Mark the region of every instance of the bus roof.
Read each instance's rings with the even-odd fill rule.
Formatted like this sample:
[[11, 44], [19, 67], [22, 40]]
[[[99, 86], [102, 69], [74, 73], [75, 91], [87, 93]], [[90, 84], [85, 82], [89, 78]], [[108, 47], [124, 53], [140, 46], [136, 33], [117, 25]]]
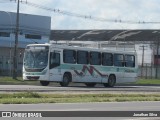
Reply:
[[51, 48], [65, 49], [78, 50], [86, 51], [84, 50], [89, 51], [93, 51], [102, 52], [106, 52], [121, 53], [127, 53], [134, 54], [137, 52], [134, 50], [130, 51], [126, 50], [121, 50], [106, 48], [100, 48], [96, 47], [92, 46], [94, 47], [79, 46], [75, 46], [67, 44], [53, 44], [48, 43], [44, 44], [30, 44], [26, 46], [49, 46]]

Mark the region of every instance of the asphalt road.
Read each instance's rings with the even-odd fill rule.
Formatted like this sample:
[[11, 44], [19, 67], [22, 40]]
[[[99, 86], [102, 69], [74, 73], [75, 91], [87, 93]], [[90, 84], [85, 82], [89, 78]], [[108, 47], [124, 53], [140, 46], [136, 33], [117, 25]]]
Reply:
[[71, 93], [73, 92], [75, 93], [80, 92], [91, 93], [89, 92], [96, 93], [104, 93], [102, 92], [107, 93], [107, 92], [112, 93], [112, 92], [119, 93], [138, 92], [138, 93], [142, 92], [149, 93], [159, 93], [160, 91], [160, 86], [116, 86], [113, 88], [106, 88], [102, 86], [98, 86], [91, 88], [89, 88], [85, 86], [77, 86], [75, 85], [67, 87], [53, 86], [42, 86], [26, 85], [0, 85], [0, 92], [20, 92], [25, 91], [42, 92], [67, 92]]
[[[68, 114], [64, 112], [67, 111], [72, 111], [74, 114], [74, 111], [82, 112], [85, 111], [86, 113], [91, 111], [96, 112], [95, 115], [100, 111], [100, 113], [104, 111], [107, 113], [107, 111], [125, 111], [125, 114], [127, 114], [127, 111], [136, 111], [132, 114], [137, 113], [135, 114], [144, 113], [144, 111], [149, 111], [155, 114], [158, 113], [158, 116], [160, 116], [159, 113], [160, 115], [160, 102], [117, 102], [113, 102], [109, 103], [79, 103], [55, 104], [16, 104], [12, 105], [0, 104], [0, 111], [20, 111], [18, 112], [27, 111], [34, 111], [38, 112], [43, 111], [52, 111], [54, 115], [55, 114], [54, 111], [58, 111], [62, 113], [62, 112], [65, 114], [60, 114], [58, 112], [56, 115], [60, 116], [54, 119], [59, 120], [91, 120], [89, 119], [96, 120], [136, 120], [159, 120], [160, 118], [160, 117], [120, 117], [122, 118], [116, 117], [92, 117], [94, 118], [88, 117], [83, 118], [77, 117], [61, 117], [64, 115], [64, 116], [68, 116]], [[159, 112], [156, 112], [157, 111]]]
[[48, 111], [160, 111], [160, 102], [111, 102], [107, 103], [65, 103], [47, 104], [0, 104], [0, 111], [4, 110], [5, 111], [17, 111], [15, 110], [22, 111], [31, 111], [29, 110], [35, 111], [39, 111], [43, 110]]
[[[160, 102], [116, 102], [110, 103], [84, 103], [64, 104], [19, 104], [15, 105], [9, 104], [11, 105], [0, 104], [0, 111], [160, 111]], [[57, 93], [55, 92], [62, 93], [112, 93], [146, 93], [144, 94], [151, 93], [159, 93], [160, 91], [160, 86], [116, 86], [113, 88], [105, 88], [102, 86], [97, 86], [93, 88], [88, 88], [82, 85], [75, 85], [77, 84], [66, 87], [62, 87], [55, 85], [48, 86], [46, 87], [42, 86], [26, 85], [0, 85], [0, 91], [1, 93], [20, 92], [27, 91], [42, 92], [50, 92]], [[94, 120], [145, 120], [160, 120], [160, 118], [154, 117], [120, 117], [122, 118], [116, 117], [82, 117], [84, 118], [78, 117], [62, 117], [58, 116], [60, 117], [48, 118], [42, 118], [36, 119], [38, 120], [66, 120]], [[12, 120], [17, 120], [17, 118], [12, 118]], [[37, 120], [34, 118], [32, 119]]]

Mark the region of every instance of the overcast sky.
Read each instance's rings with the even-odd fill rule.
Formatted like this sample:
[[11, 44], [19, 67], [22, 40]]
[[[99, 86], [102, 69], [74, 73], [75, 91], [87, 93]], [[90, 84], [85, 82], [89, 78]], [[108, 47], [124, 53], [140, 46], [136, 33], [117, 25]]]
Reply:
[[[41, 5], [51, 8], [56, 9], [63, 10], [80, 14], [85, 15], [93, 16], [103, 18], [117, 20], [128, 20], [137, 22], [140, 21], [154, 21], [159, 22], [160, 20], [160, 0], [28, 0], [28, 2], [30, 2]], [[35, 8], [24, 4], [20, 4], [20, 13], [33, 14], [46, 16], [50, 16], [52, 19], [51, 28], [59, 30], [63, 29], [67, 30], [68, 29], [158, 29], [160, 28], [160, 24], [129, 24], [117, 23], [103, 22], [90, 20], [83, 18], [79, 18], [63, 15], [49, 11], [44, 10], [39, 8]], [[9, 0], [0, 0], [0, 11], [3, 11], [16, 12], [16, 3], [12, 2], [9, 2]]]

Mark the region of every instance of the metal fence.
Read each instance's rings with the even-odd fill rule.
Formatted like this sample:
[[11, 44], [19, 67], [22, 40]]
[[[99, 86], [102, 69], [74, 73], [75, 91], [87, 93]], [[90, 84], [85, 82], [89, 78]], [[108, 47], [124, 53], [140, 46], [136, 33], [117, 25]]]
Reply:
[[152, 65], [150, 66], [146, 65], [142, 67], [140, 65], [139, 67], [138, 76], [143, 78], [150, 79], [156, 79], [154, 78], [159, 79], [160, 79], [160, 66], [156, 66]]

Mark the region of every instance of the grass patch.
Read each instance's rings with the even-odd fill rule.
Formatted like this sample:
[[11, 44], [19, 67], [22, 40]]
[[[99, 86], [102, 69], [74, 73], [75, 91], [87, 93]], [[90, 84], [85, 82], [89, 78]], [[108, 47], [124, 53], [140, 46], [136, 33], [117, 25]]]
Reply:
[[29, 104], [46, 103], [75, 103], [92, 102], [117, 102], [134, 101], [160, 101], [160, 94], [40, 94], [32, 92], [25, 92], [25, 93], [1, 94], [0, 95], [0, 103], [3, 104]]
[[140, 79], [136, 81], [135, 84], [149, 84], [150, 85], [155, 84], [160, 85], [160, 79]]
[[1, 84], [8, 85], [38, 85], [39, 83], [39, 81], [23, 81], [22, 77], [18, 77], [17, 79], [13, 79], [12, 77], [0, 77], [0, 84], [3, 85]]

